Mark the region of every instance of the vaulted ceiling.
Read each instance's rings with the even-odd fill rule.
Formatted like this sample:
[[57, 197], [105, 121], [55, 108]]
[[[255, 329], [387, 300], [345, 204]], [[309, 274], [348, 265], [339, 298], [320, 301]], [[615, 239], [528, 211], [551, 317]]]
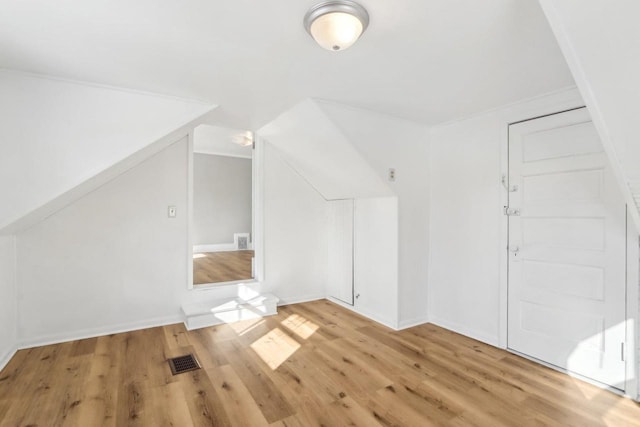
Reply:
[[359, 42], [347, 51], [337, 53], [321, 50], [305, 32], [301, 21], [308, 8], [320, 0], [90, 0], [3, 0], [0, 4], [0, 67], [195, 99], [218, 104], [235, 127], [257, 129], [294, 104], [307, 97], [323, 98], [432, 125], [572, 85], [572, 78], [537, 0], [359, 0], [370, 11], [371, 24]]

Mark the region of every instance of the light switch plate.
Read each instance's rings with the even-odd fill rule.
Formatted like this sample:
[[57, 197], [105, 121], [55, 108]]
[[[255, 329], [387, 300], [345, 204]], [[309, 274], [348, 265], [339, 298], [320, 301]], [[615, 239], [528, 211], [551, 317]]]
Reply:
[[169, 206], [168, 209], [168, 217], [171, 218], [175, 218], [176, 216], [176, 206]]

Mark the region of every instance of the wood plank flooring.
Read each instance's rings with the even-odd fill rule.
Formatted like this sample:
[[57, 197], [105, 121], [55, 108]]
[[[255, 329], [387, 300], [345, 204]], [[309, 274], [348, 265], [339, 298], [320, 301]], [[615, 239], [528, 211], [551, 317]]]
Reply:
[[252, 278], [252, 259], [254, 255], [254, 250], [242, 250], [238, 251], [210, 252], [194, 254], [193, 265], [193, 270], [194, 285], [232, 281], [250, 279]]
[[[282, 427], [343, 426], [640, 426], [640, 408], [636, 403], [532, 362], [433, 325], [424, 325], [396, 332], [327, 301], [320, 301], [280, 307], [278, 316], [190, 331], [178, 324], [19, 351], [0, 375], [0, 426], [278, 426]], [[165, 359], [196, 352], [203, 369], [173, 376]]]

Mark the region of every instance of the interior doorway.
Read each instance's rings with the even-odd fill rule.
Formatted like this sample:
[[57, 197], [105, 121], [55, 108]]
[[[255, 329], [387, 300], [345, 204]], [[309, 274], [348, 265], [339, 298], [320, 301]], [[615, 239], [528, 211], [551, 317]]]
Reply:
[[193, 261], [192, 284], [196, 286], [254, 280], [255, 274], [254, 227], [255, 220], [253, 207], [254, 189], [254, 167], [253, 160], [254, 150], [253, 133], [245, 131], [209, 125], [201, 125], [194, 130], [191, 154], [191, 234]]
[[507, 347], [514, 351], [621, 390], [625, 389], [626, 299], [626, 206], [597, 133], [586, 107], [513, 124], [509, 128], [509, 170], [507, 186], [509, 193], [507, 212], [508, 216], [508, 318]]
[[342, 199], [340, 200], [332, 200], [327, 202], [328, 224], [328, 260], [327, 289], [328, 295], [350, 305], [354, 305], [354, 199]]

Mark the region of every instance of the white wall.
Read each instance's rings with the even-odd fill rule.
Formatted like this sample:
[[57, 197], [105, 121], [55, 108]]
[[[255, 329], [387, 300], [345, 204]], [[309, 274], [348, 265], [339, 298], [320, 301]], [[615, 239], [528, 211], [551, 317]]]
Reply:
[[264, 143], [264, 231], [265, 279], [264, 290], [272, 292], [284, 302], [295, 302], [325, 297], [325, 286], [327, 270], [327, 262], [326, 203], [323, 197], [316, 191], [284, 161], [279, 150], [269, 143]]
[[398, 328], [398, 199], [395, 197], [380, 198], [356, 199], [354, 213], [354, 292], [356, 296], [354, 307], [357, 311], [373, 319], [393, 328]]
[[15, 273], [15, 240], [14, 236], [0, 236], [0, 370], [3, 368], [13, 354], [17, 347], [17, 316], [16, 307], [17, 303]]
[[[369, 111], [338, 104], [321, 101], [316, 101], [321, 109], [349, 140], [360, 154], [369, 164], [380, 179], [385, 181], [398, 199], [397, 224], [395, 228], [398, 234], [398, 326], [402, 327], [427, 322], [427, 288], [429, 237], [429, 137], [428, 128], [413, 122]], [[396, 179], [393, 183], [388, 181], [388, 168], [395, 168]]]
[[206, 154], [194, 153], [193, 176], [194, 195], [193, 206], [193, 245], [234, 243], [234, 233], [252, 233], [252, 160], [248, 159]]
[[[160, 323], [180, 321], [179, 309], [182, 296], [186, 291], [187, 263], [186, 255], [187, 241], [186, 189], [187, 181], [187, 144], [185, 138], [150, 159], [31, 228], [17, 235], [17, 265], [19, 324], [19, 337], [23, 344], [62, 340], [83, 335], [92, 335]], [[177, 207], [177, 218], [167, 218], [167, 208], [170, 204]]]
[[[394, 217], [395, 223], [385, 222], [397, 235], [397, 253], [393, 259], [397, 264], [398, 273], [389, 287], [395, 288], [394, 319], [385, 321], [397, 328], [427, 322], [427, 283], [429, 203], [429, 135], [427, 126], [382, 114], [319, 100], [306, 100], [280, 116], [275, 121], [261, 129], [258, 133], [283, 151], [283, 158], [328, 200], [353, 198], [358, 199], [398, 196], [398, 210]], [[386, 302], [378, 308], [368, 307], [373, 312], [385, 312], [389, 306], [388, 295], [384, 292], [379, 300]], [[388, 168], [395, 168], [396, 182], [388, 181]], [[374, 263], [368, 267], [373, 271], [387, 267]], [[373, 286], [369, 292], [375, 293], [377, 288]], [[356, 302], [354, 309], [358, 310], [360, 305]]]
[[506, 346], [506, 298], [506, 268], [502, 257], [506, 250], [506, 222], [501, 208], [506, 202], [506, 193], [501, 184], [501, 174], [506, 173], [506, 148], [508, 124], [513, 122], [580, 106], [582, 102], [576, 89], [564, 91], [516, 104], [469, 118], [431, 128], [430, 175], [431, 189], [430, 212], [429, 321], [494, 345]]
[[[614, 170], [617, 174], [628, 204], [640, 204], [640, 145], [637, 141], [640, 128], [638, 121], [640, 114], [640, 54], [640, 28], [637, 23], [640, 12], [640, 2], [633, 0], [583, 0], [579, 1], [563, 0], [540, 0], [541, 4], [600, 135], [606, 152], [611, 159]], [[640, 227], [640, 216], [637, 209], [632, 211], [636, 227]]]
[[[47, 78], [0, 70], [0, 158], [0, 192], [4, 201], [0, 206], [0, 230], [4, 229], [120, 162], [213, 108], [202, 103]], [[52, 209], [35, 218], [28, 226], [53, 213]], [[86, 191], [92, 190], [107, 181], [101, 181]]]
[[[265, 282], [261, 285], [231, 285], [199, 290], [187, 290], [187, 186], [188, 144], [185, 138], [17, 236], [18, 340], [22, 347], [181, 321], [180, 307], [184, 303], [238, 296], [246, 287], [259, 291], [272, 292], [286, 302], [323, 297], [326, 266], [325, 201], [267, 146], [264, 160], [265, 246]], [[176, 205], [178, 216], [172, 220], [166, 216], [168, 205]]]

